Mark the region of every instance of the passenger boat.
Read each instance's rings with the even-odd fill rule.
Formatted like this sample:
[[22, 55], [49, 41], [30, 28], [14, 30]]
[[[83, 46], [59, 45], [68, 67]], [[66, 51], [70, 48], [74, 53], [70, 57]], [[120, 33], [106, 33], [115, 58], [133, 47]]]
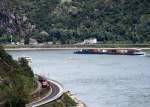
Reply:
[[23, 57], [18, 57], [18, 61], [22, 59], [24, 59], [29, 62], [32, 62], [32, 58], [28, 56], [21, 56]]
[[76, 54], [102, 54], [117, 55], [143, 55], [146, 53], [144, 52], [140, 49], [82, 49], [78, 51], [73, 52]]

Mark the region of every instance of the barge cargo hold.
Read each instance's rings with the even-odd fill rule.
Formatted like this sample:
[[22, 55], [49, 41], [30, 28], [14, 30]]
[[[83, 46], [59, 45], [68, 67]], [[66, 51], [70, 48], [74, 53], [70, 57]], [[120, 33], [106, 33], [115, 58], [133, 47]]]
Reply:
[[82, 49], [78, 51], [73, 52], [75, 53], [73, 54], [101, 54], [116, 55], [143, 55], [146, 53], [144, 52], [140, 49]]

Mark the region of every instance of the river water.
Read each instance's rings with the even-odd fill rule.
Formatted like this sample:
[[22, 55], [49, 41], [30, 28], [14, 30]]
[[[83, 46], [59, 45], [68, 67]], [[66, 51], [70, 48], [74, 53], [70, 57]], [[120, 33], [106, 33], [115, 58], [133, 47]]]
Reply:
[[69, 90], [76, 94], [77, 97], [86, 103], [87, 107], [150, 107], [150, 57], [138, 56], [134, 56], [112, 55], [81, 55], [73, 54], [73, 50], [48, 50], [44, 51], [8, 51], [15, 59], [19, 56], [29, 56], [33, 58], [33, 62], [29, 64], [33, 67], [34, 72], [59, 81], [63, 85], [66, 90]]

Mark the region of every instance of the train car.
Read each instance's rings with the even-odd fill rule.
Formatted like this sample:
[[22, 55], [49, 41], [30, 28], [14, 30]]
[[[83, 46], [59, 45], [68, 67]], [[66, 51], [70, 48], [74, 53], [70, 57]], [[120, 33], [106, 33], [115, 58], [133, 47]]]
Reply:
[[45, 81], [42, 81], [41, 85], [42, 83], [42, 88], [48, 88], [49, 87], [49, 83], [46, 79]]

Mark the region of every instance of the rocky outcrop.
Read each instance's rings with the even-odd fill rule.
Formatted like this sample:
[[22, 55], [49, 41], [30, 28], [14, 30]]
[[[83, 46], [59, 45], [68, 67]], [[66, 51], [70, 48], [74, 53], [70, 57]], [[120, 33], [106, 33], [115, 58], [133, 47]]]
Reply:
[[[18, 2], [7, 0], [2, 0], [0, 4], [0, 37], [6, 38], [7, 35], [7, 38], [14, 38], [12, 39], [16, 41], [20, 41], [20, 40], [25, 38], [27, 36], [25, 35], [30, 35], [33, 30], [34, 28], [35, 30], [35, 25], [31, 24], [31, 23], [26, 15], [22, 12], [22, 8], [19, 7], [19, 5], [17, 5]], [[7, 42], [11, 40], [6, 40]], [[16, 39], [17, 38], [19, 39]]]

